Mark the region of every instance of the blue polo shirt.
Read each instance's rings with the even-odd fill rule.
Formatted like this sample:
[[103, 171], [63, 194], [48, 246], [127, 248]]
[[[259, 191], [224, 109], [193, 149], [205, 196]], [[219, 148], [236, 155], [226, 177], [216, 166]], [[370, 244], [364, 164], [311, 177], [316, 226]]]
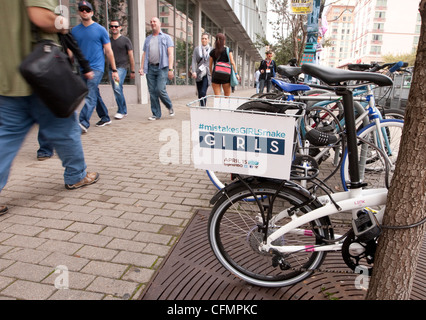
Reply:
[[81, 50], [85, 57], [89, 62], [92, 69], [94, 70], [98, 70], [103, 72], [105, 67], [104, 45], [110, 43], [109, 35], [106, 29], [97, 23], [96, 22], [86, 27], [82, 23], [73, 28], [71, 32], [73, 36], [77, 42]]
[[[160, 32], [158, 36], [160, 55], [159, 69], [160, 68], [164, 68], [169, 66], [168, 53], [167, 49], [170, 47], [174, 47], [173, 41], [170, 36], [161, 32]], [[143, 51], [145, 52], [144, 69], [144, 73], [148, 73], [148, 70], [150, 42], [153, 35], [149, 35], [146, 39], [144, 43]]]

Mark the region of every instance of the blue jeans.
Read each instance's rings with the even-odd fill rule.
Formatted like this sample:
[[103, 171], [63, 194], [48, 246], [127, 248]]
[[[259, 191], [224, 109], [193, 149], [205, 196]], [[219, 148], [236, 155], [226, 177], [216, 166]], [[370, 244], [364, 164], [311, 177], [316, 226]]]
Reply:
[[39, 130], [38, 135], [39, 148], [37, 152], [37, 157], [52, 157], [53, 155], [53, 146], [48, 142], [48, 138], [43, 135], [42, 131]]
[[113, 90], [115, 98], [118, 108], [117, 113], [119, 113], [125, 115], [127, 114], [127, 106], [123, 90], [123, 86], [127, 73], [127, 69], [123, 68], [117, 68], [118, 74], [120, 79], [118, 87], [112, 78], [112, 72], [113, 71], [109, 70], [109, 77]]
[[35, 94], [27, 97], [12, 97], [0, 96], [0, 148], [1, 152], [0, 163], [0, 191], [3, 189], [7, 182], [12, 163], [18, 152], [27, 134], [35, 122], [40, 124], [39, 130], [56, 151], [65, 169], [64, 176], [65, 184], [74, 184], [82, 180], [86, 175], [86, 166], [81, 139], [81, 130], [78, 124], [76, 112], [67, 118], [57, 118], [53, 114], [40, 100]]
[[168, 78], [168, 67], [161, 69], [157, 66], [153, 65], [149, 65], [147, 76], [148, 89], [150, 94], [151, 106], [152, 114], [157, 118], [161, 118], [161, 110], [160, 99], [162, 103], [163, 102], [167, 109], [172, 110], [172, 103], [170, 99], [166, 90], [166, 86]]
[[[208, 76], [204, 76], [201, 81], [197, 82], [196, 81], [198, 96], [199, 99], [203, 98], [207, 95], [208, 83]], [[207, 101], [206, 97], [205, 99], [200, 100], [200, 106], [206, 106]]]
[[108, 114], [108, 110], [103, 101], [100, 95], [99, 89], [99, 85], [102, 79], [103, 75], [103, 71], [94, 70], [94, 78], [90, 80], [83, 78], [87, 85], [89, 91], [87, 97], [86, 95], [85, 104], [80, 112], [79, 119], [80, 123], [87, 128], [91, 127], [90, 126], [90, 119], [95, 108], [97, 113], [99, 117], [102, 121], [107, 122], [111, 120]]
[[259, 92], [262, 93], [263, 93], [265, 85], [266, 84], [267, 89], [267, 93], [269, 93], [270, 92], [272, 83], [271, 80], [269, 80], [261, 79], [259, 82]]

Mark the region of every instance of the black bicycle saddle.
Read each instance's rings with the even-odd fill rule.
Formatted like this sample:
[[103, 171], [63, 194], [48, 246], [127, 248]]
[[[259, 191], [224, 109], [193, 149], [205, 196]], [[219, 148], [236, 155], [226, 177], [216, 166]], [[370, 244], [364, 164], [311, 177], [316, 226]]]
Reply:
[[382, 74], [376, 73], [355, 71], [351, 71], [340, 69], [333, 68], [325, 66], [321, 66], [316, 64], [303, 64], [301, 68], [304, 73], [312, 76], [322, 81], [331, 86], [335, 86], [344, 85], [342, 82], [354, 80], [355, 81], [365, 81], [374, 83], [380, 86], [391, 86], [393, 83], [391, 79], [387, 76]]
[[296, 67], [281, 65], [280, 64], [277, 68], [277, 72], [281, 75], [288, 77], [295, 77], [302, 73], [301, 69], [300, 67]]

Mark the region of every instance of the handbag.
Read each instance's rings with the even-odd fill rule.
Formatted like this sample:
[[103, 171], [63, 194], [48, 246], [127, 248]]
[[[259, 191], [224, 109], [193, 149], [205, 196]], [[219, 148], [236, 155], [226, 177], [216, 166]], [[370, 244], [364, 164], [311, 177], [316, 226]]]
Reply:
[[224, 82], [229, 82], [231, 74], [231, 69], [232, 69], [230, 64], [225, 62], [217, 62], [215, 65], [213, 72], [213, 76], [214, 80]]
[[[239, 83], [234, 70], [231, 64], [231, 70], [230, 83], [231, 87], [236, 87]], [[230, 61], [229, 54], [229, 49], [227, 46], [226, 50], [227, 49], [228, 60]]]
[[51, 40], [40, 40], [35, 46], [34, 50], [24, 59], [19, 68], [23, 78], [27, 81], [34, 91], [55, 116], [62, 118], [69, 117], [76, 109], [88, 93], [88, 89], [86, 84], [82, 78], [73, 72], [72, 66], [68, 57], [61, 49], [61, 47]]
[[[219, 81], [225, 83], [229, 82], [230, 81], [231, 73], [232, 68], [230, 62], [220, 62], [216, 62], [216, 63], [213, 70], [213, 78], [215, 81]], [[228, 60], [230, 61], [229, 58], [229, 54], [228, 56]], [[229, 50], [228, 48], [225, 49]]]

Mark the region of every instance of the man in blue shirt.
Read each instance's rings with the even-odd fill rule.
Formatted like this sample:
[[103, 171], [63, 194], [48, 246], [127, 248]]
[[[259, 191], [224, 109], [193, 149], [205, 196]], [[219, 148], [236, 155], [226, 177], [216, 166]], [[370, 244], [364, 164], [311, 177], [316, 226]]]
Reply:
[[171, 101], [166, 90], [167, 79], [172, 80], [174, 77], [173, 69], [174, 51], [174, 45], [170, 36], [161, 32], [161, 22], [157, 17], [153, 17], [150, 22], [153, 34], [146, 38], [143, 49], [144, 52], [142, 58], [141, 65], [142, 67], [139, 72], [142, 76], [146, 74], [151, 103], [152, 116], [147, 119], [152, 120], [156, 120], [161, 118], [161, 112], [160, 99], [169, 111], [170, 117], [175, 115]]
[[100, 120], [95, 126], [104, 126], [111, 123], [107, 108], [102, 99], [99, 92], [99, 85], [104, 73], [105, 61], [104, 51], [109, 61], [112, 71], [112, 77], [114, 81], [119, 81], [119, 76], [117, 71], [113, 52], [111, 46], [109, 35], [106, 29], [92, 20], [93, 14], [93, 9], [91, 4], [86, 1], [80, 1], [78, 5], [79, 14], [82, 20], [81, 24], [72, 29], [72, 33], [85, 57], [89, 62], [94, 74], [94, 78], [90, 80], [85, 79], [89, 90], [84, 106], [81, 111], [79, 117], [80, 125], [82, 133], [86, 133], [90, 125], [90, 119], [95, 107]]

